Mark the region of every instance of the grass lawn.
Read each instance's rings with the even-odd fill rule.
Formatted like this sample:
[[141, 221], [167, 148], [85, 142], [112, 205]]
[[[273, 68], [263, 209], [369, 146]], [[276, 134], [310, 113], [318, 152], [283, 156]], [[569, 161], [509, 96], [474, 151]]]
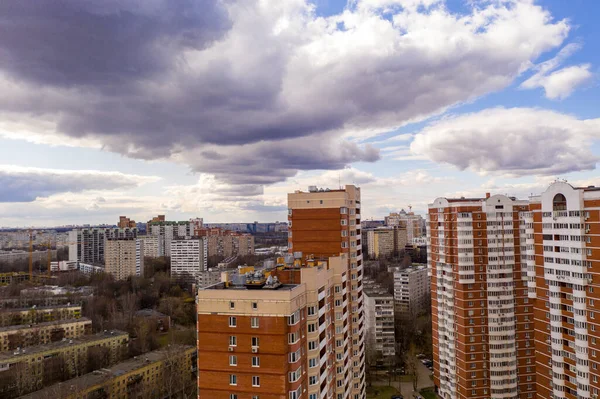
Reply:
[[367, 388], [367, 399], [390, 399], [391, 395], [400, 393], [393, 387], [387, 386], [378, 386], [376, 387], [372, 386]]
[[420, 394], [426, 399], [437, 399], [437, 397], [435, 393], [434, 392], [433, 388], [427, 388], [422, 390], [421, 389]]

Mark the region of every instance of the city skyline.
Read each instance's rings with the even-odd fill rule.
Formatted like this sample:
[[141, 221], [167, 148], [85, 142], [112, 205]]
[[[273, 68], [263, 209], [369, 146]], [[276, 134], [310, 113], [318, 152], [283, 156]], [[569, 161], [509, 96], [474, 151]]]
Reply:
[[[597, 106], [600, 52], [595, 21], [600, 5], [592, 2], [528, 1], [469, 2], [460, 0], [294, 0], [262, 2], [199, 0], [177, 7], [166, 1], [132, 3], [119, 1], [87, 5], [68, 0], [56, 8], [24, 0], [17, 6], [1, 5], [0, 50], [7, 61], [0, 66], [0, 85], [7, 94], [0, 102], [0, 226], [48, 226], [111, 223], [121, 214], [141, 222], [156, 214], [167, 214], [172, 221], [200, 216], [207, 222], [286, 221], [286, 194], [313, 185], [334, 189], [351, 183], [363, 188], [363, 220], [380, 218], [403, 207], [424, 215], [432, 198], [505, 194], [522, 199], [541, 192], [558, 177], [576, 186], [594, 185], [596, 177], [600, 123]], [[66, 21], [67, 29], [58, 29], [57, 20]]]

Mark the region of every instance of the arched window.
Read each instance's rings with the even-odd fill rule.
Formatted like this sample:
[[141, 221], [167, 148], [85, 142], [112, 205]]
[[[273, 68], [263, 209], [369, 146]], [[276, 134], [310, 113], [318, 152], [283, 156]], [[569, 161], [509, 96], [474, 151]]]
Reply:
[[567, 210], [566, 206], [567, 204], [566, 199], [564, 195], [559, 193], [554, 196], [553, 203], [553, 209], [554, 211], [558, 211]]

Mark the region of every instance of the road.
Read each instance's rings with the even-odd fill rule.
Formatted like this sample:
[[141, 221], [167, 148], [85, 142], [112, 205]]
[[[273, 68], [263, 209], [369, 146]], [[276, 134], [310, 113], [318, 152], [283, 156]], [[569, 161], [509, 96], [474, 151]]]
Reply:
[[[417, 385], [418, 390], [425, 388], [434, 386], [433, 381], [429, 376], [433, 373], [422, 364], [420, 360], [417, 359], [418, 384]], [[391, 385], [400, 391], [402, 395], [406, 398], [412, 397], [413, 391], [413, 385], [412, 381], [406, 382], [399, 382], [396, 378], [395, 382], [392, 377]], [[373, 381], [373, 386], [388, 386], [388, 380], [384, 378], [385, 379]]]

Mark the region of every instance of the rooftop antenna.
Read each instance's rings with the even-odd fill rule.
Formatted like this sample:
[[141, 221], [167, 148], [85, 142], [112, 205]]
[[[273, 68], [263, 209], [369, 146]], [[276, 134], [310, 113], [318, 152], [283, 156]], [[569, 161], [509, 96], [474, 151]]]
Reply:
[[340, 191], [342, 189], [341, 182], [341, 172], [338, 172], [338, 179], [339, 187]]

